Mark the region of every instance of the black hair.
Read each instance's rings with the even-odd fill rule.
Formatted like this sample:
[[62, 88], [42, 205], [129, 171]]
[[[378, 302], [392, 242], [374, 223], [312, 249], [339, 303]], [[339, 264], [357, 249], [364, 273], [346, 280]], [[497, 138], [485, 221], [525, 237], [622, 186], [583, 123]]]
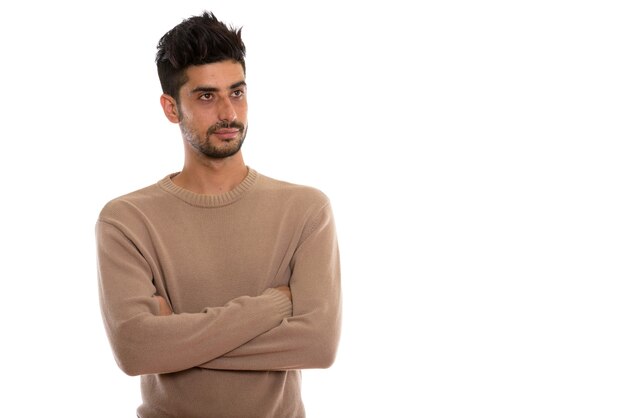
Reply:
[[201, 16], [193, 16], [184, 20], [165, 34], [159, 41], [157, 47], [156, 61], [158, 73], [163, 92], [171, 96], [178, 102], [180, 87], [187, 81], [185, 70], [190, 66], [208, 64], [223, 61], [231, 60], [241, 63], [245, 74], [245, 46], [241, 37], [241, 28], [229, 27], [217, 19], [213, 13], [205, 11]]

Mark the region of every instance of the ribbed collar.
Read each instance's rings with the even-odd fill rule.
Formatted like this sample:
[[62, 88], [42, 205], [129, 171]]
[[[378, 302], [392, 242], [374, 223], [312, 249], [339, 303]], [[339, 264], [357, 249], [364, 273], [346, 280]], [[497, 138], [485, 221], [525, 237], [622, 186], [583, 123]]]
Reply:
[[204, 207], [208, 208], [226, 206], [238, 200], [246, 194], [254, 185], [259, 174], [253, 169], [249, 167], [248, 173], [242, 182], [231, 191], [217, 195], [211, 195], [199, 194], [180, 187], [173, 183], [171, 179], [178, 173], [174, 173], [167, 176], [157, 183], [162, 189], [189, 204], [198, 207]]

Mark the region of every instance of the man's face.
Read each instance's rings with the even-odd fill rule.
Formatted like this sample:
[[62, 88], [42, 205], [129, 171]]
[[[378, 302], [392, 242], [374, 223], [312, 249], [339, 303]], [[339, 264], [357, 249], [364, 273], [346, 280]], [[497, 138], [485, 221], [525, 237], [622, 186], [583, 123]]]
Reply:
[[183, 139], [199, 153], [209, 158], [220, 159], [235, 155], [240, 149], [245, 139], [247, 128], [247, 105], [245, 77], [242, 65], [234, 61], [224, 61], [220, 62], [189, 67], [186, 71], [188, 81], [181, 87], [177, 107], [179, 115], [179, 124]]

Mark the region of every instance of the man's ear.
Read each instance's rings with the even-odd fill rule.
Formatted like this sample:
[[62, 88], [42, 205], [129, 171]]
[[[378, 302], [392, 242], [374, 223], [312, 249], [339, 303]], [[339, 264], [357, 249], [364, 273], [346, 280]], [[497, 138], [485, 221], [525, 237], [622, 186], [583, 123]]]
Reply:
[[160, 98], [160, 102], [165, 115], [170, 122], [175, 123], [180, 123], [180, 118], [176, 102], [173, 97], [167, 94], [162, 94]]

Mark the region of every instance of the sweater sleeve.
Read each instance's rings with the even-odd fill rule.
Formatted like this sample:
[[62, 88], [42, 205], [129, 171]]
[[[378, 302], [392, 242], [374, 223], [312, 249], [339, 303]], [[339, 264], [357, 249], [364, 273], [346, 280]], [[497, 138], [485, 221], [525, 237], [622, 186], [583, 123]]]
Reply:
[[150, 266], [133, 241], [116, 226], [99, 219], [96, 226], [100, 305], [106, 331], [117, 363], [124, 372], [130, 375], [165, 373], [184, 370], [217, 358], [263, 333], [279, 325], [284, 318], [291, 315], [291, 304], [288, 298], [275, 289], [269, 289], [257, 297], [243, 296], [232, 300], [222, 307], [206, 308], [202, 313], [187, 313], [158, 316], [159, 310], [158, 301], [153, 297], [156, 291]]
[[302, 240], [291, 261], [292, 274], [290, 282], [293, 304], [293, 316], [283, 320], [280, 326], [274, 328], [215, 360], [205, 363], [200, 367], [212, 369], [241, 370], [283, 370], [313, 368], [327, 368], [334, 362], [340, 334], [341, 316], [341, 299], [339, 253], [331, 207], [327, 204], [311, 223], [308, 235]]

